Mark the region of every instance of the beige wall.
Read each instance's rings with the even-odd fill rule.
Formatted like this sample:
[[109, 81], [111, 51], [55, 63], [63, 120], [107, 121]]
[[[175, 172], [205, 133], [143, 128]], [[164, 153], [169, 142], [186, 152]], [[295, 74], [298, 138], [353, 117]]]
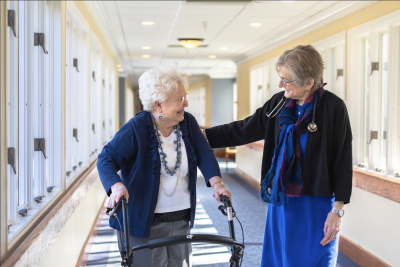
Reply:
[[251, 67], [264, 62], [274, 57], [279, 56], [286, 50], [298, 45], [304, 45], [313, 43], [319, 41], [343, 31], [354, 27], [400, 9], [400, 1], [380, 1], [365, 8], [340, 19], [314, 31], [304, 35], [277, 48], [244, 62], [239, 63], [237, 69], [238, 102], [238, 118], [239, 120], [243, 119], [249, 115], [250, 77], [250, 69]]
[[[206, 119], [206, 123], [205, 127], [211, 127], [212, 105], [212, 83], [211, 78], [209, 78], [202, 81], [196, 83], [192, 85], [190, 85], [187, 91], [188, 91], [189, 94], [191, 89], [192, 90], [202, 87], [205, 87], [206, 89], [206, 113], [205, 115]], [[189, 104], [190, 106], [190, 101]]]
[[400, 266], [400, 254], [399, 256], [400, 246], [399, 244], [400, 236], [399, 224], [400, 220], [400, 203], [395, 202], [377, 195], [355, 187], [353, 187], [352, 195], [350, 204], [346, 205], [345, 210], [345, 215], [342, 219], [341, 234], [390, 265], [391, 266]]
[[60, 267], [67, 267], [76, 266], [82, 250], [86, 244], [85, 243], [89, 233], [97, 219], [98, 212], [103, 206], [106, 196], [104, 189], [99, 179], [97, 179], [90, 188], [59, 234], [49, 250], [42, 260], [39, 265], [41, 267], [51, 267], [55, 266]]
[[253, 178], [258, 181], [261, 181], [261, 174], [262, 156], [262, 152], [257, 151], [246, 146], [238, 146], [237, 149], [236, 159], [237, 167], [239, 169]]

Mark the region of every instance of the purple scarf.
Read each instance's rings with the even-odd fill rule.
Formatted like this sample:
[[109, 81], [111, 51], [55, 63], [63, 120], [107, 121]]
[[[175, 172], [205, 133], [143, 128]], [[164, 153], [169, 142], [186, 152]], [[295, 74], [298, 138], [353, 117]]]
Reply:
[[[278, 116], [279, 127], [281, 129], [279, 137], [278, 145], [275, 149], [271, 167], [261, 185], [261, 196], [264, 201], [277, 206], [283, 205], [283, 194], [292, 197], [298, 197], [302, 195], [303, 191], [303, 180], [302, 173], [303, 173], [300, 142], [300, 135], [305, 134], [308, 130], [308, 124], [312, 121], [314, 104], [315, 100], [317, 109], [324, 90], [321, 86], [312, 96], [307, 99], [303, 105], [298, 120], [295, 114], [295, 105], [296, 101], [288, 98], [285, 106]], [[271, 192], [268, 194], [268, 188], [271, 188]]]

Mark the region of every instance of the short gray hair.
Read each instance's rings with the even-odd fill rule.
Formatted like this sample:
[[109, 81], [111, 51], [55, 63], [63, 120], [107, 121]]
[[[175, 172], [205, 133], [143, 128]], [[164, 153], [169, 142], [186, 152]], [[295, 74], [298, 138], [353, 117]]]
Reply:
[[290, 50], [286, 50], [279, 58], [276, 64], [276, 71], [282, 66], [286, 67], [288, 69], [297, 85], [301, 86], [305, 86], [309, 78], [314, 79], [314, 84], [310, 90], [313, 92], [323, 86], [323, 79], [324, 63], [322, 57], [318, 51], [311, 45], [299, 45]]
[[139, 97], [143, 105], [143, 109], [151, 112], [155, 110], [153, 103], [155, 101], [160, 103], [165, 101], [172, 93], [176, 92], [178, 88], [178, 84], [182, 84], [186, 90], [188, 88], [188, 84], [187, 80], [180, 75], [176, 68], [165, 66], [160, 65], [155, 67], [152, 69], [143, 73], [139, 79]]

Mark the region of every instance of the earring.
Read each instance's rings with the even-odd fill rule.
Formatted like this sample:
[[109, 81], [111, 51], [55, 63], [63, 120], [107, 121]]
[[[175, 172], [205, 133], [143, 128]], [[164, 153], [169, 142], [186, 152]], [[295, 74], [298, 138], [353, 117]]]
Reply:
[[309, 92], [309, 90], [306, 91]]
[[162, 115], [160, 113], [158, 118], [161, 119], [162, 119]]

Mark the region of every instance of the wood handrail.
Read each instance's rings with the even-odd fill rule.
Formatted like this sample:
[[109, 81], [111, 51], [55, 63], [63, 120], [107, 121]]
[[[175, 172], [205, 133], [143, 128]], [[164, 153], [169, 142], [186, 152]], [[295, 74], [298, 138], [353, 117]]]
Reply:
[[[396, 202], [400, 203], [400, 179], [383, 174], [377, 173], [359, 168], [357, 167], [353, 167], [353, 186]], [[247, 144], [244, 146], [263, 153], [264, 143], [259, 141], [253, 143]]]

